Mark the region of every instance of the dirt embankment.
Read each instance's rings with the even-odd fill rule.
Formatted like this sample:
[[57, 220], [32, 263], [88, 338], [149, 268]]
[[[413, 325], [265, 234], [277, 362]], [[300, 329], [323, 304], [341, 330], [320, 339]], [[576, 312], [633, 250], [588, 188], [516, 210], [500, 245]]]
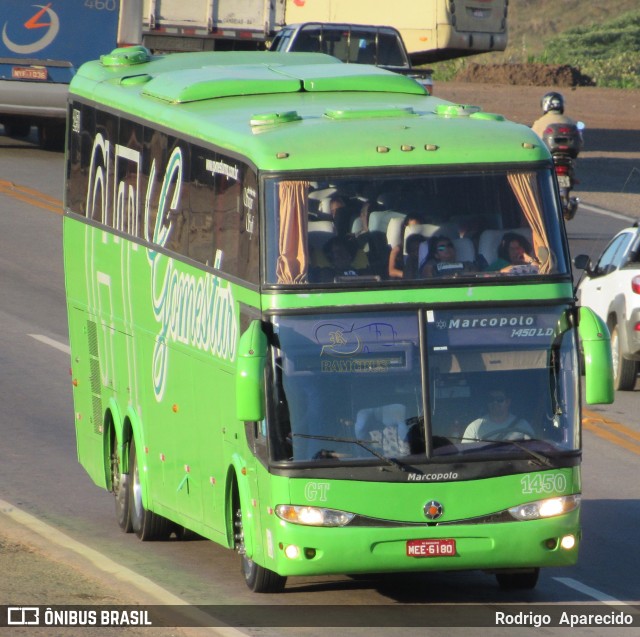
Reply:
[[538, 63], [486, 64], [471, 63], [457, 75], [456, 81], [500, 84], [526, 86], [549, 86], [562, 87], [595, 86], [595, 82], [589, 77], [581, 73], [579, 69], [568, 65], [554, 65]]

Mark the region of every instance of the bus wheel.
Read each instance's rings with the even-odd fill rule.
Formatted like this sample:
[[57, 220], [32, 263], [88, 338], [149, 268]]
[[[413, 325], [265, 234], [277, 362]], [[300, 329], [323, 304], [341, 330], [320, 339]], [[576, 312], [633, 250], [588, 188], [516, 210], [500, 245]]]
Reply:
[[620, 341], [618, 325], [613, 325], [610, 331], [611, 333], [610, 337], [614, 379], [614, 385], [615, 389], [625, 391], [633, 390], [636, 382], [636, 378], [638, 370], [637, 362], [633, 360], [629, 360], [624, 358]]
[[122, 463], [116, 439], [114, 435], [112, 442], [111, 469], [111, 475], [112, 491], [115, 497], [115, 504], [116, 518], [119, 526], [123, 532], [129, 533], [133, 530], [131, 521], [130, 504], [130, 493], [129, 474], [121, 472]]
[[139, 468], [136, 451], [135, 441], [132, 438], [129, 457], [130, 475], [129, 507], [132, 529], [140, 540], [145, 541], [151, 541], [161, 539], [168, 539], [172, 529], [170, 521], [161, 516], [150, 511], [146, 510], [142, 502], [142, 493], [139, 474]]
[[286, 583], [286, 577], [281, 576], [274, 572], [258, 565], [245, 555], [242, 555], [242, 571], [246, 584], [253, 592], [260, 593], [279, 593], [283, 591]]
[[496, 578], [501, 589], [506, 590], [515, 590], [532, 589], [536, 586], [539, 576], [540, 569], [538, 568], [528, 570], [519, 572], [514, 572], [496, 573]]
[[260, 566], [246, 556], [244, 544], [244, 539], [242, 523], [242, 513], [239, 507], [236, 510], [236, 518], [234, 522], [235, 530], [236, 549], [241, 556], [241, 570], [246, 583], [250, 590], [256, 593], [279, 593], [283, 591], [286, 583], [287, 578], [279, 575], [269, 569]]

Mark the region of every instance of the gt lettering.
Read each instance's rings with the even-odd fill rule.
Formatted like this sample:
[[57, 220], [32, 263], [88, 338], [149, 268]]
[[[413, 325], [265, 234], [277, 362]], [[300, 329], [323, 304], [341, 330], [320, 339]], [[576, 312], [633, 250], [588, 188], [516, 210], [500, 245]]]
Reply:
[[541, 493], [548, 494], [556, 492], [564, 492], [567, 485], [567, 481], [565, 475], [561, 473], [538, 473], [523, 476], [521, 480], [522, 490], [522, 494]]
[[330, 483], [314, 482], [308, 482], [305, 487], [305, 496], [306, 500], [311, 502], [316, 501], [327, 502], [327, 493], [330, 487]]

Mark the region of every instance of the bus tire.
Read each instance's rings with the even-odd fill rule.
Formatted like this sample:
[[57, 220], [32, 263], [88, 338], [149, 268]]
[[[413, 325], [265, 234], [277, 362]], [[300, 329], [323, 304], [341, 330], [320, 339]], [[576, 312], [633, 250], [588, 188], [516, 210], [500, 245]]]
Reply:
[[260, 566], [247, 556], [245, 552], [243, 528], [242, 523], [242, 512], [239, 502], [239, 498], [236, 491], [234, 499], [236, 504], [235, 509], [236, 513], [234, 522], [235, 540], [235, 547], [241, 558], [241, 570], [246, 584], [251, 591], [257, 593], [279, 593], [283, 591], [286, 583], [287, 578], [279, 575], [273, 571], [264, 567]]
[[625, 359], [623, 355], [618, 326], [614, 324], [611, 328], [611, 336], [610, 334], [614, 380], [614, 386], [616, 390], [626, 391], [630, 391], [634, 389], [636, 383], [637, 369], [637, 362], [633, 360]]
[[246, 584], [252, 592], [259, 593], [279, 593], [284, 590], [287, 578], [279, 575], [271, 570], [260, 566], [244, 554], [242, 557], [242, 571]]
[[146, 509], [142, 502], [142, 489], [139, 476], [139, 467], [137, 459], [135, 440], [132, 439], [129, 453], [130, 481], [129, 506], [132, 529], [141, 541], [151, 541], [164, 539], [168, 539], [172, 529], [170, 521], [165, 518]]
[[129, 473], [122, 473], [122, 462], [116, 437], [113, 435], [112, 442], [111, 465], [111, 478], [112, 490], [115, 500], [115, 505], [116, 519], [121, 530], [126, 533], [131, 533], [133, 529], [131, 521], [130, 498], [130, 494], [131, 490], [130, 486]]
[[540, 570], [538, 567], [524, 571], [518, 572], [512, 572], [496, 573], [496, 578], [501, 589], [504, 590], [522, 590], [535, 588], [539, 577]]

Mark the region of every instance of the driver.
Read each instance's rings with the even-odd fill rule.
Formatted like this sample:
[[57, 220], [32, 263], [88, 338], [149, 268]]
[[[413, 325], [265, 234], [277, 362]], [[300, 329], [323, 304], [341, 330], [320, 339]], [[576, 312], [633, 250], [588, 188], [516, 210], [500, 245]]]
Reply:
[[464, 433], [462, 442], [467, 443], [481, 441], [508, 440], [526, 440], [535, 436], [531, 426], [526, 420], [511, 413], [510, 408], [511, 401], [504, 387], [490, 390], [487, 400], [487, 413], [469, 424]]

